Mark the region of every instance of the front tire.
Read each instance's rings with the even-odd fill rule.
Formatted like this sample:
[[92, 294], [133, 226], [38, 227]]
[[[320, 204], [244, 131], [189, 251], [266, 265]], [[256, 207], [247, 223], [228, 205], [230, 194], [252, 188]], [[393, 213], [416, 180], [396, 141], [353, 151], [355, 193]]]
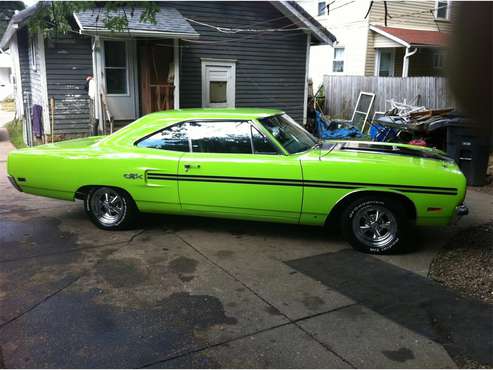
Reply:
[[98, 227], [105, 230], [122, 230], [131, 228], [134, 224], [138, 211], [134, 201], [129, 194], [119, 189], [108, 187], [95, 187], [90, 190], [84, 200], [84, 204], [85, 210], [92, 222]]
[[401, 251], [404, 247], [408, 239], [408, 234], [410, 226], [409, 219], [403, 206], [393, 199], [389, 199], [384, 197], [374, 197], [370, 196], [360, 198], [351, 203], [344, 211], [342, 215], [342, 228], [344, 236], [354, 249], [363, 252], [373, 254], [386, 254]]

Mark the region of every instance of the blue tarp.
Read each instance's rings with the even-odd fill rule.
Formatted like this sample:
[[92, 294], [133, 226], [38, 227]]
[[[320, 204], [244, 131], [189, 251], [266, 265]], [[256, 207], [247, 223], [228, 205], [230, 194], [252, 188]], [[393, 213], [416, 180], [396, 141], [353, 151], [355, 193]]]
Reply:
[[333, 129], [334, 130], [329, 129], [329, 124], [322, 118], [321, 114], [317, 110], [316, 115], [316, 135], [322, 139], [343, 139], [353, 137], [360, 137], [362, 136], [361, 132], [354, 127], [341, 128]]

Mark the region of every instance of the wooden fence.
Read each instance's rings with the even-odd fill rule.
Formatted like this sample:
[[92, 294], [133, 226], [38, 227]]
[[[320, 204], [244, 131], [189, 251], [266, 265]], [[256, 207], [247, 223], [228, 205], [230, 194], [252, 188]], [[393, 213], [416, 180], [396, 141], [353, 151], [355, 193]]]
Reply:
[[388, 100], [392, 99], [399, 102], [405, 102], [429, 108], [440, 108], [455, 107], [455, 102], [448, 89], [447, 83], [447, 79], [443, 77], [409, 77], [405, 78], [397, 77], [376, 77], [354, 76], [329, 76], [324, 76], [325, 98], [325, 109], [327, 114], [333, 117], [350, 119], [356, 103], [358, 96], [361, 91], [368, 92], [376, 94], [372, 111], [387, 111], [390, 107]]

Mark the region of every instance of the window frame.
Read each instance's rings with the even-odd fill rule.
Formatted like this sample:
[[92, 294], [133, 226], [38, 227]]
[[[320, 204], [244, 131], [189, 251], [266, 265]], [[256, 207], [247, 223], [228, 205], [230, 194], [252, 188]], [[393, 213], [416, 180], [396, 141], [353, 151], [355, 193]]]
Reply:
[[[236, 106], [236, 68], [237, 60], [233, 59], [223, 59], [201, 58], [201, 79], [202, 83], [201, 90], [202, 108], [224, 107], [233, 108]], [[226, 103], [210, 103], [210, 82], [215, 82], [226, 82]], [[223, 68], [229, 72], [227, 80], [211, 80], [208, 76], [207, 72], [209, 67]]]
[[[318, 17], [321, 17], [327, 15], [327, 2], [325, 1], [318, 1], [317, 4], [317, 11]], [[321, 8], [321, 4], [324, 3], [323, 8]]]
[[[335, 46], [333, 49], [332, 68], [331, 67], [332, 73], [340, 74], [344, 73], [345, 59], [345, 47], [343, 46]], [[335, 71], [334, 68], [334, 63], [336, 62], [342, 62], [342, 71]], [[336, 50], [343, 50], [343, 54], [342, 59], [336, 59]]]
[[[451, 1], [449, 0], [443, 0], [441, 1], [437, 0], [435, 1], [435, 5], [434, 16], [435, 20], [444, 21], [450, 21], [450, 6]], [[441, 2], [446, 2], [447, 4], [446, 8], [445, 9], [445, 17], [440, 17], [438, 16], [439, 4]]]
[[[180, 121], [155, 131], [140, 138], [133, 142], [133, 146], [138, 148], [147, 150], [148, 149], [168, 152], [181, 153], [187, 153], [223, 155], [228, 155], [232, 154], [235, 155], [239, 154], [246, 155], [278, 155], [283, 154], [278, 145], [272, 138], [263, 131], [263, 127], [254, 120], [250, 119], [231, 119], [195, 119]], [[193, 150], [191, 138], [189, 134], [190, 126], [189, 124], [194, 122], [246, 122], [249, 126], [249, 133], [251, 153], [225, 153], [203, 152], [194, 152]], [[185, 152], [172, 150], [144, 147], [139, 147], [138, 144], [152, 136], [179, 124], [187, 124], [188, 151]], [[255, 153], [255, 152], [252, 134], [252, 129], [256, 129], [260, 134], [270, 142], [274, 149], [278, 152], [274, 154], [262, 153]]]
[[[104, 82], [105, 87], [106, 91], [106, 96], [113, 97], [121, 97], [125, 96], [126, 97], [130, 96], [130, 89], [129, 76], [130, 78], [129, 69], [129, 49], [128, 44], [126, 40], [103, 40], [102, 54], [103, 60]], [[123, 43], [125, 50], [125, 68], [121, 67], [108, 67], [106, 64], [106, 55], [105, 48], [106, 42], [112, 42]], [[107, 69], [120, 70], [124, 69], [126, 73], [125, 72], [126, 78], [126, 93], [108, 93], [107, 79], [107, 75], [106, 71]]]

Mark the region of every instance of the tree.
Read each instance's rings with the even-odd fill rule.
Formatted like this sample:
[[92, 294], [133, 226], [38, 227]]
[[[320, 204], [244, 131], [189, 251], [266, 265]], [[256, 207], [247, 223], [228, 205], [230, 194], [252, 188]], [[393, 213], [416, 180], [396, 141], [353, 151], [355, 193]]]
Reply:
[[29, 20], [29, 27], [32, 32], [42, 32], [47, 38], [55, 38], [59, 35], [65, 34], [73, 30], [72, 17], [73, 13], [93, 8], [100, 10], [95, 16], [99, 18], [106, 29], [113, 31], [123, 31], [128, 29], [129, 17], [133, 16], [134, 12], [137, 7], [142, 8], [142, 12], [140, 16], [140, 22], [156, 24], [155, 15], [159, 10], [159, 6], [156, 2], [150, 1], [141, 2], [135, 1], [109, 1], [105, 2], [87, 1], [51, 1], [40, 4], [38, 12]]
[[24, 9], [24, 5], [22, 1], [0, 1], [0, 38], [1, 38], [6, 29], [11, 18], [16, 10], [20, 10]]

